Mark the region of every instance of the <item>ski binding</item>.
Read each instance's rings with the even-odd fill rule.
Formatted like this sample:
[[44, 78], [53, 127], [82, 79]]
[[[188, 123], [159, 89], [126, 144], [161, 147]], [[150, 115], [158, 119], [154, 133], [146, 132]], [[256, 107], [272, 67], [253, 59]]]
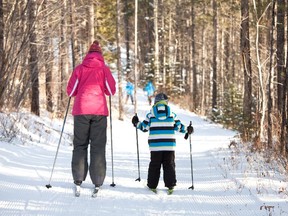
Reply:
[[98, 193], [100, 188], [99, 187], [95, 187], [92, 193], [92, 197], [94, 198], [97, 197]]

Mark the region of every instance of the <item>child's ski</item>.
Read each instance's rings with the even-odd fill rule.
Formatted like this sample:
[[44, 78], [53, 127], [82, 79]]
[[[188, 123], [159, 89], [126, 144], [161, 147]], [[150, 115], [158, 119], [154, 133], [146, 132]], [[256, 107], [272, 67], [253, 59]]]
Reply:
[[174, 191], [174, 189], [168, 189], [167, 193], [168, 195], [172, 195]]
[[149, 190], [156, 194], [157, 194], [157, 189], [149, 188]]

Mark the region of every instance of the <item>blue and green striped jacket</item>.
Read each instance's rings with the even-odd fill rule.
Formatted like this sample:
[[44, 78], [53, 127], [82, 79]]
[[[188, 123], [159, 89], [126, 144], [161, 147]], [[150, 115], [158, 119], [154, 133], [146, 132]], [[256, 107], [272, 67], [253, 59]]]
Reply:
[[186, 133], [186, 129], [184, 125], [177, 118], [176, 114], [170, 110], [170, 108], [165, 101], [160, 101], [153, 106], [151, 110], [146, 116], [144, 121], [138, 123], [137, 128], [144, 132], [149, 131], [148, 143], [149, 145], [150, 151], [174, 151], [176, 146], [175, 130], [182, 133]]

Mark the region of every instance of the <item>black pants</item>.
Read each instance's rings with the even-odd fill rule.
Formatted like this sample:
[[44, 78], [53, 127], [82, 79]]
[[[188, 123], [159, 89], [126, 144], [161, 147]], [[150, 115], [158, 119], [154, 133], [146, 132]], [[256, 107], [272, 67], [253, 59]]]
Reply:
[[[85, 181], [89, 168], [90, 177], [94, 185], [102, 185], [104, 181], [106, 174], [106, 138], [107, 118], [106, 116], [88, 115], [81, 115], [77, 116], [74, 116], [74, 135], [73, 146], [74, 146], [72, 158], [72, 173], [74, 181]], [[88, 154], [87, 150], [90, 143], [90, 162], [88, 166]]]
[[176, 182], [177, 182], [176, 178], [175, 167], [175, 152], [173, 151], [151, 151], [150, 156], [150, 162], [148, 172], [148, 181], [147, 186], [150, 188], [157, 188], [159, 181], [160, 176], [161, 164], [163, 167], [163, 171], [164, 175], [163, 176], [164, 182], [166, 187], [170, 188], [176, 186]]

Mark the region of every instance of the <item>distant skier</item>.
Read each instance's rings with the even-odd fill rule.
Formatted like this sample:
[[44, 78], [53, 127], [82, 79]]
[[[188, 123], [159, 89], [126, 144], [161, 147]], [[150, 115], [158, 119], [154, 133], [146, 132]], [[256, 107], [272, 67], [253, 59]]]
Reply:
[[146, 92], [147, 92], [147, 94], [149, 105], [151, 105], [152, 101], [152, 97], [154, 96], [155, 88], [152, 82], [150, 80], [146, 85], [143, 90]]
[[[106, 174], [106, 135], [107, 123], [108, 109], [105, 95], [114, 95], [116, 91], [116, 84], [109, 68], [105, 64], [100, 45], [98, 41], [94, 41], [91, 45], [87, 54], [82, 63], [75, 68], [69, 80], [67, 87], [67, 93], [70, 97], [74, 96], [75, 97], [73, 109], [72, 113], [74, 117], [74, 134], [73, 145], [72, 164], [71, 162], [73, 179], [76, 186], [75, 196], [80, 196], [80, 186], [86, 178], [89, 169], [90, 178], [95, 186], [95, 191], [98, 191], [99, 187], [103, 184]], [[88, 157], [88, 146], [90, 143], [90, 157]], [[90, 158], [90, 162], [88, 166], [88, 158]]]
[[134, 87], [133, 83], [131, 83], [128, 79], [126, 86], [126, 95], [127, 93], [126, 101], [126, 105], [130, 96], [131, 102], [133, 105], [134, 103], [134, 97], [133, 99], [134, 91]]
[[150, 131], [149, 132], [148, 142], [150, 150], [150, 162], [148, 172], [148, 176], [147, 185], [152, 191], [156, 193], [156, 189], [159, 182], [161, 165], [163, 166], [165, 187], [169, 188], [168, 189], [168, 193], [171, 194], [176, 184], [175, 161], [175, 148], [176, 146], [175, 131], [188, 134], [192, 134], [194, 130], [190, 124], [185, 130], [185, 127], [177, 117], [177, 115], [172, 111], [168, 105], [168, 99], [167, 95], [163, 93], [160, 93], [155, 96], [155, 100], [150, 112], [146, 116], [145, 120], [140, 123], [136, 114], [132, 119], [132, 124], [139, 129], [144, 132]]

